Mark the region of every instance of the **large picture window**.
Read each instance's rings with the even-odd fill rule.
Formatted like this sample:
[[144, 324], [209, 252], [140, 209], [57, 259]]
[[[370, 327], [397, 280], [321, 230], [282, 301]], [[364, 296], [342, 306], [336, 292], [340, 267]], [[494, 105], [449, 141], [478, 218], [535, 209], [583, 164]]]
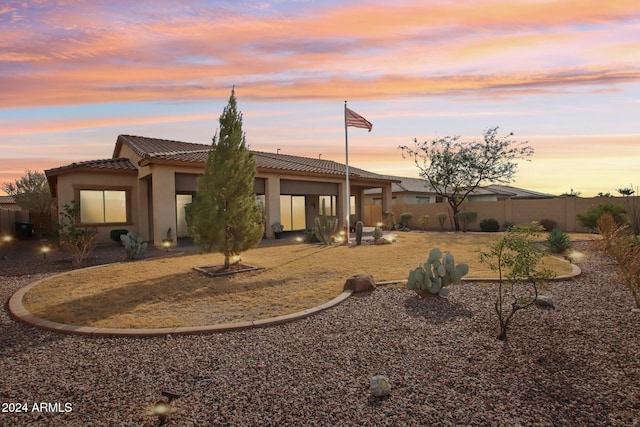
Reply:
[[79, 190], [80, 210], [80, 223], [123, 223], [127, 222], [127, 198], [126, 191], [122, 190]]

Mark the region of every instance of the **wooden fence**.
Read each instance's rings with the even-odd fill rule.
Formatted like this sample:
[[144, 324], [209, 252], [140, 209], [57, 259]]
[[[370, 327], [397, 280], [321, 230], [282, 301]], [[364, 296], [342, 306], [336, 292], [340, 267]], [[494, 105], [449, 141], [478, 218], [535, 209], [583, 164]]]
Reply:
[[[486, 218], [494, 218], [502, 225], [506, 222], [521, 224], [544, 219], [555, 220], [559, 228], [567, 232], [588, 232], [577, 219], [576, 215], [585, 211], [591, 207], [604, 203], [624, 205], [639, 197], [637, 196], [628, 199], [624, 197], [598, 197], [590, 198], [572, 197], [548, 199], [509, 199], [492, 202], [464, 202], [460, 210], [476, 211], [478, 215], [476, 221], [468, 226], [469, 231], [480, 231], [479, 225], [480, 221]], [[437, 218], [437, 213], [444, 212], [451, 218], [451, 212], [447, 203], [432, 203], [430, 204], [394, 204], [392, 208], [397, 222], [403, 212], [411, 212], [413, 216], [409, 224], [411, 229], [420, 229], [418, 219], [425, 215], [429, 215], [430, 223], [427, 230], [439, 230], [440, 228]], [[368, 226], [373, 226], [378, 222], [384, 222], [384, 217], [381, 206], [366, 205], [364, 211], [364, 223]], [[448, 218], [444, 229], [451, 230], [452, 226]]]
[[15, 222], [29, 222], [29, 212], [27, 211], [12, 210], [0, 208], [0, 235], [4, 236], [8, 234], [13, 235], [15, 231]]

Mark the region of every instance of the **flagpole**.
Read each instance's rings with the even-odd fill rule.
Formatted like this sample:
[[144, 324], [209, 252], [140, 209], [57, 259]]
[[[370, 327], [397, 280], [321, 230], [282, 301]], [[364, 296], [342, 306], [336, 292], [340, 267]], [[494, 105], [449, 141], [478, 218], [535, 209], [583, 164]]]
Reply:
[[346, 185], [346, 202], [345, 206], [346, 206], [345, 212], [346, 212], [345, 218], [346, 226], [346, 234], [345, 236], [346, 240], [345, 244], [349, 245], [350, 235], [350, 193], [349, 174], [348, 151], [348, 143], [347, 110], [347, 102], [345, 99], [344, 110], [345, 132], [345, 145]]

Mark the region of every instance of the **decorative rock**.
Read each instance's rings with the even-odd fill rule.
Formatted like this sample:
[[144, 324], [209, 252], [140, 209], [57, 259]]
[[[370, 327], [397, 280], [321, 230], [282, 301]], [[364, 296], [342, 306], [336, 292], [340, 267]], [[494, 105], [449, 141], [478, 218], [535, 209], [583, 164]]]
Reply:
[[345, 282], [343, 290], [352, 290], [356, 293], [372, 291], [376, 289], [375, 282], [373, 278], [370, 274], [359, 274], [349, 277]]
[[383, 375], [377, 375], [372, 377], [370, 381], [370, 392], [376, 397], [381, 397], [388, 396], [391, 391], [391, 385], [388, 378]]
[[555, 309], [555, 306], [553, 301], [550, 297], [543, 295], [538, 295], [536, 299], [535, 304], [540, 307], [543, 308]]
[[383, 245], [389, 244], [393, 243], [389, 240], [384, 238], [381, 238], [374, 241], [375, 246], [376, 245]]

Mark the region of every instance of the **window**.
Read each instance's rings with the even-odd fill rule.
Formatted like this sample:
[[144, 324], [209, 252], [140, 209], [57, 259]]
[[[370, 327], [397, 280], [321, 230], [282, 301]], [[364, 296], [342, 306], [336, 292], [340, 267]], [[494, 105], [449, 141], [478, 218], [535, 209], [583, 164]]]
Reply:
[[[336, 216], [336, 196], [319, 196], [319, 202], [318, 211], [320, 215]], [[324, 213], [322, 210], [324, 205]]]
[[416, 204], [426, 204], [430, 203], [430, 197], [428, 196], [416, 196]]
[[[325, 210], [324, 215], [331, 216], [337, 216], [337, 196], [319, 196], [319, 205], [318, 210], [320, 215], [324, 214], [322, 212], [323, 200], [325, 205]], [[356, 196], [350, 196], [350, 211], [349, 215], [356, 215]]]
[[123, 223], [127, 222], [127, 195], [126, 191], [120, 190], [79, 190], [80, 212], [80, 223]]
[[284, 227], [284, 231], [299, 230], [304, 230], [306, 227], [305, 204], [305, 196], [280, 195], [280, 209], [281, 223]]

